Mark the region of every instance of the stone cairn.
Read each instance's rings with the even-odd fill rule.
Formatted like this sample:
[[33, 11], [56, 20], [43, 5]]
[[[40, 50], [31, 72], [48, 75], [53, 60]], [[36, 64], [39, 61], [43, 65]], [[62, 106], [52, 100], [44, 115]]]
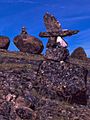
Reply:
[[[48, 13], [47, 12], [44, 16], [44, 21], [47, 31], [48, 32], [42, 32], [38, 35], [41, 37], [48, 37], [49, 39], [47, 44], [46, 57], [48, 60], [43, 62], [40, 68], [40, 76], [39, 85], [38, 85], [42, 91], [40, 91], [41, 94], [47, 97], [47, 93], [51, 99], [55, 99], [56, 98], [60, 100], [66, 100], [72, 103], [83, 104], [87, 104], [86, 89], [87, 74], [87, 70], [84, 68], [74, 64], [70, 64], [69, 62], [66, 62], [69, 55], [69, 52], [67, 48], [67, 44], [62, 37], [69, 36], [73, 35], [79, 32], [78, 30], [64, 30], [62, 29], [60, 24], [56, 19], [55, 17]], [[43, 86], [42, 84], [43, 82], [44, 84]], [[40, 83], [41, 82], [41, 85]]]
[[58, 61], [62, 61], [66, 59], [69, 55], [69, 51], [66, 49], [68, 45], [64, 39], [61, 37], [70, 36], [76, 34], [80, 31], [76, 30], [70, 30], [62, 29], [61, 25], [54, 16], [48, 13], [47, 12], [44, 16], [44, 23], [46, 27], [47, 31], [48, 32], [40, 32], [39, 36], [41, 37], [45, 37], [49, 38], [48, 40], [47, 47], [48, 49], [46, 51], [46, 56], [48, 59], [52, 59]]
[[25, 28], [26, 27], [23, 27], [20, 35], [17, 35], [14, 39], [14, 43], [16, 46], [20, 51], [34, 54], [40, 54], [42, 51], [44, 47], [43, 46], [42, 42], [37, 38], [28, 34]]

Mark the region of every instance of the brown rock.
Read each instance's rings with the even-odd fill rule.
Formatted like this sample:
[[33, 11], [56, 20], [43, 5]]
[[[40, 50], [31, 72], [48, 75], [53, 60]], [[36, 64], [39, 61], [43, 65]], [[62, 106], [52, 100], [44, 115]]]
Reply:
[[26, 52], [36, 54], [40, 54], [42, 51], [44, 47], [43, 46], [42, 42], [37, 38], [33, 36], [32, 36], [27, 33], [25, 28], [22, 28], [22, 30], [21, 34], [16, 36], [14, 39], [14, 43], [19, 50], [23, 52]]
[[9, 38], [5, 36], [0, 36], [0, 49], [6, 49], [7, 50], [9, 46], [10, 42]]
[[87, 56], [83, 48], [81, 47], [76, 48], [72, 53], [71, 56], [73, 58], [75, 58], [83, 60], [87, 60]]

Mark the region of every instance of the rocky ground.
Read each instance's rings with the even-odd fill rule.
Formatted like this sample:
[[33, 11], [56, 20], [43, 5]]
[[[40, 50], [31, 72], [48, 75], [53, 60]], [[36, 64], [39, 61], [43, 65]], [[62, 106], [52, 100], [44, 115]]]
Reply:
[[[59, 60], [60, 55], [58, 55], [58, 58], [53, 59], [54, 55], [51, 55], [51, 59], [49, 59], [51, 52], [47, 51], [46, 56], [19, 52], [13, 52], [2, 50], [0, 50], [0, 120], [90, 120], [90, 61], [89, 59], [85, 61], [72, 58], [69, 57], [67, 61], [66, 62], [60, 61]], [[68, 50], [66, 55], [68, 56]], [[64, 49], [63, 51], [62, 49], [63, 53], [64, 55]], [[87, 75], [87, 71], [88, 69], [88, 73]]]

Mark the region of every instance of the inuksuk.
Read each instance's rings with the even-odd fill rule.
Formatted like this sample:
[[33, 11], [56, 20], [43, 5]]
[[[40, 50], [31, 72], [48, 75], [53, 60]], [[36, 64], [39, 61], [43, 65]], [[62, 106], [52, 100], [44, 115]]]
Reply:
[[[48, 37], [49, 39], [48, 43], [47, 44], [46, 57], [47, 61], [44, 61], [40, 67], [39, 71], [40, 73], [40, 79], [38, 83], [40, 87], [41, 91], [40, 90], [41, 94], [47, 97], [48, 95], [51, 99], [55, 99], [56, 98], [61, 101], [65, 100], [71, 103], [83, 104], [83, 105], [87, 104], [87, 99], [86, 92], [87, 88], [86, 84], [87, 78], [87, 71], [86, 69], [75, 64], [71, 64], [69, 61], [68, 56], [69, 58], [69, 52], [67, 48], [68, 45], [67, 44], [63, 38], [63, 37], [73, 35], [79, 32], [78, 30], [63, 30], [61, 27], [61, 26], [54, 16], [48, 13], [47, 12], [44, 16], [44, 21], [47, 31], [48, 32], [41, 32], [39, 35], [42, 37]], [[41, 84], [43, 83], [44, 85]]]
[[40, 54], [42, 51], [44, 47], [42, 43], [42, 41], [35, 37], [28, 34], [25, 27], [22, 27], [22, 29], [21, 34], [16, 36], [14, 39], [14, 43], [18, 49], [22, 52], [25, 52], [33, 54]]
[[53, 59], [57, 61], [61, 61], [66, 59], [69, 55], [69, 51], [67, 49], [68, 44], [67, 43], [63, 38], [63, 37], [68, 36], [70, 36], [78, 33], [80, 31], [76, 30], [72, 30], [62, 29], [61, 25], [54, 16], [48, 13], [47, 12], [44, 16], [44, 23], [46, 27], [47, 31], [48, 32], [40, 32], [39, 36], [42, 37], [47, 37], [48, 39], [47, 47], [48, 49], [46, 51], [46, 57], [49, 59]]

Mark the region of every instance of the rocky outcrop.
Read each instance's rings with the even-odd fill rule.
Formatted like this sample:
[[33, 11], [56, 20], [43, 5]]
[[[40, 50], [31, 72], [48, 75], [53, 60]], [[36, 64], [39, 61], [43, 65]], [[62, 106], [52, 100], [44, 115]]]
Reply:
[[37, 38], [33, 36], [32, 36], [27, 33], [25, 28], [22, 28], [22, 30], [21, 34], [16, 36], [14, 39], [14, 43], [18, 49], [22, 52], [24, 52], [36, 54], [40, 54], [42, 51], [44, 47], [42, 43], [42, 41], [41, 41]]
[[0, 49], [6, 49], [7, 50], [9, 46], [10, 42], [9, 38], [5, 36], [0, 36]]
[[82, 60], [87, 60], [87, 56], [83, 48], [81, 47], [76, 48], [72, 53], [71, 56], [72, 58], [76, 58]]
[[[46, 54], [46, 56], [34, 54], [19, 52], [10, 52], [2, 50], [0, 50], [0, 119], [3, 120], [31, 120], [47, 120], [45, 119], [50, 120], [67, 119], [68, 117], [68, 120], [77, 119], [82, 120], [84, 117], [84, 120], [89, 120], [90, 115], [89, 114], [90, 110], [90, 106], [88, 105], [87, 104], [87, 93], [86, 95], [87, 87], [87, 70], [83, 67], [79, 65], [76, 65], [72, 63], [66, 62], [69, 55], [68, 51], [66, 48], [60, 47], [62, 48], [55, 48], [55, 52], [52, 52], [48, 54]], [[60, 50], [63, 51], [63, 55], [59, 55]], [[51, 55], [53, 57], [49, 58], [47, 58]], [[54, 59], [57, 54], [57, 59]], [[51, 49], [47, 49], [48, 51]], [[62, 57], [65, 56], [64, 58]]]

